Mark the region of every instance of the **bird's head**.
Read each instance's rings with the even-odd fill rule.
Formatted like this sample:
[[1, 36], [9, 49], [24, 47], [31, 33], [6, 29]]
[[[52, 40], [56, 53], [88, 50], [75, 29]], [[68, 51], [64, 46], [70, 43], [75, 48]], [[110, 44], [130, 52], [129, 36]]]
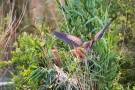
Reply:
[[86, 52], [90, 54], [92, 53], [92, 48], [94, 41], [95, 40], [92, 40], [88, 42], [84, 42], [83, 46], [86, 48]]
[[57, 50], [56, 46], [53, 46], [52, 49], [52, 51], [57, 51]]

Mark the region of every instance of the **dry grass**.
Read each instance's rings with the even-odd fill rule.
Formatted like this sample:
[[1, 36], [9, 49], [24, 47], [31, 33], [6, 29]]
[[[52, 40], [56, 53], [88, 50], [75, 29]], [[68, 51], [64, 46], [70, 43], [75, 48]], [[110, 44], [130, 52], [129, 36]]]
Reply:
[[11, 51], [13, 47], [12, 44], [13, 46], [13, 42], [16, 38], [16, 35], [18, 31], [17, 30], [17, 29], [19, 26], [25, 14], [27, 4], [27, 0], [26, 2], [24, 2], [22, 9], [22, 11], [18, 19], [16, 17], [16, 13], [14, 11], [14, 6], [15, 2], [10, 3], [9, 18], [7, 25], [7, 26], [3, 35], [0, 40], [0, 49], [2, 52], [0, 57], [0, 61], [5, 60], [3, 59], [7, 59], [8, 61], [9, 57], [7, 57], [7, 54], [11, 53], [7, 51]]

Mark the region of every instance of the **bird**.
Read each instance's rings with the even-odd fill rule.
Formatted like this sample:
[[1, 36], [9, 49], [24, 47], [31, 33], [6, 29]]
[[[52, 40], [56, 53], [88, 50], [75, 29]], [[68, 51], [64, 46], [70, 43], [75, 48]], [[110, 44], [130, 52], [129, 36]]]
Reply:
[[58, 51], [56, 47], [57, 46], [53, 46], [52, 48], [52, 52], [54, 57], [52, 60], [53, 63], [59, 67], [62, 67], [62, 64], [60, 56], [58, 53]]
[[86, 52], [84, 51], [85, 50], [80, 47], [76, 47], [73, 49], [69, 51], [72, 53], [73, 57], [74, 56], [78, 59], [85, 59], [86, 57]]
[[73, 46], [73, 47], [77, 47], [84, 46], [86, 48], [86, 52], [89, 54], [93, 53], [92, 52], [92, 48], [94, 43], [98, 41], [98, 39], [100, 39], [103, 35], [105, 31], [109, 26], [114, 19], [114, 17], [108, 24], [95, 35], [93, 39], [87, 42], [85, 42], [81, 39], [75, 36], [65, 33], [59, 32], [55, 30], [53, 32], [54, 35], [60, 39]]

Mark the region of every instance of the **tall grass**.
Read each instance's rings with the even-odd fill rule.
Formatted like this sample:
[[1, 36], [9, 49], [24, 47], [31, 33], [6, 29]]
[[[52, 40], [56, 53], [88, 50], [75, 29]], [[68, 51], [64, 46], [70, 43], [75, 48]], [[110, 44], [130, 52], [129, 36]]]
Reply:
[[[61, 15], [62, 14], [64, 18], [62, 23], [60, 24], [60, 28], [56, 30], [59, 30], [63, 32], [66, 32], [79, 37], [87, 41], [90, 39], [90, 35], [88, 34], [92, 33], [93, 35], [93, 36], [101, 29], [110, 21], [109, 12], [110, 4], [105, 5], [102, 0], [83, 0], [85, 1], [79, 0], [65, 0], [64, 3], [65, 4], [62, 4], [57, 0], [57, 2], [61, 11]], [[119, 66], [117, 59], [118, 55], [117, 51], [116, 53], [117, 47], [116, 45], [117, 41], [114, 41], [115, 37], [109, 33], [113, 33], [110, 28], [110, 32], [106, 31], [106, 32], [103, 37], [103, 38], [98, 41], [94, 46], [93, 54], [91, 55], [87, 55], [88, 58], [91, 57], [91, 59], [94, 63], [95, 68], [94, 69], [92, 74], [88, 74], [90, 72], [87, 72], [87, 82], [85, 86], [87, 87], [85, 88], [90, 88], [91, 79], [90, 79], [92, 76], [92, 82], [93, 80], [96, 86], [96, 89], [100, 89], [103, 90], [112, 88], [113, 84], [113, 83], [117, 77], [118, 73], [117, 73]], [[62, 46], [60, 47], [68, 48], [66, 44], [62, 42], [58, 43], [59, 47], [61, 43], [62, 43]], [[89, 76], [89, 80], [88, 78]]]

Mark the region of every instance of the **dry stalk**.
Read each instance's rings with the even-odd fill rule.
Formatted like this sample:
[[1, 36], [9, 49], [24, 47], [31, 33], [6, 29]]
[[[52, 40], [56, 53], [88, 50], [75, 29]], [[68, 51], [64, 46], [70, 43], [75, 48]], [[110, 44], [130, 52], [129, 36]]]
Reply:
[[16, 38], [17, 29], [19, 26], [23, 18], [25, 13], [28, 0], [25, 0], [27, 1], [23, 4], [22, 11], [18, 19], [16, 19], [16, 15], [15, 14], [17, 13], [14, 13], [14, 6], [15, 2], [12, 2], [11, 5], [9, 13], [9, 19], [10, 19], [7, 26], [4, 34], [0, 40], [0, 49], [2, 52], [0, 57], [0, 61], [2, 61], [5, 57], [6, 52], [8, 48], [12, 48], [12, 46], [10, 46], [10, 42], [11, 42], [13, 37]]
[[70, 75], [67, 73], [66, 73], [61, 69], [55, 65], [53, 67], [57, 73], [56, 78], [57, 78], [56, 83], [56, 84], [60, 84], [61, 83], [71, 85], [69, 86], [77, 85], [78, 81], [76, 75], [71, 75], [73, 76], [69, 78]]
[[[84, 75], [82, 74], [78, 76], [75, 72], [70, 78], [70, 74], [66, 73], [61, 69], [55, 65], [53, 67], [57, 73], [56, 77], [57, 79], [56, 81], [56, 85], [55, 86], [59, 85], [57, 84], [65, 84], [66, 89], [68, 86], [71, 86], [70, 90], [74, 89], [71, 87], [73, 86], [77, 86], [78, 88], [78, 90], [87, 90], [85, 84], [86, 83], [84, 77]], [[93, 88], [92, 90], [94, 90]], [[80, 78], [81, 77], [83, 78]]]

